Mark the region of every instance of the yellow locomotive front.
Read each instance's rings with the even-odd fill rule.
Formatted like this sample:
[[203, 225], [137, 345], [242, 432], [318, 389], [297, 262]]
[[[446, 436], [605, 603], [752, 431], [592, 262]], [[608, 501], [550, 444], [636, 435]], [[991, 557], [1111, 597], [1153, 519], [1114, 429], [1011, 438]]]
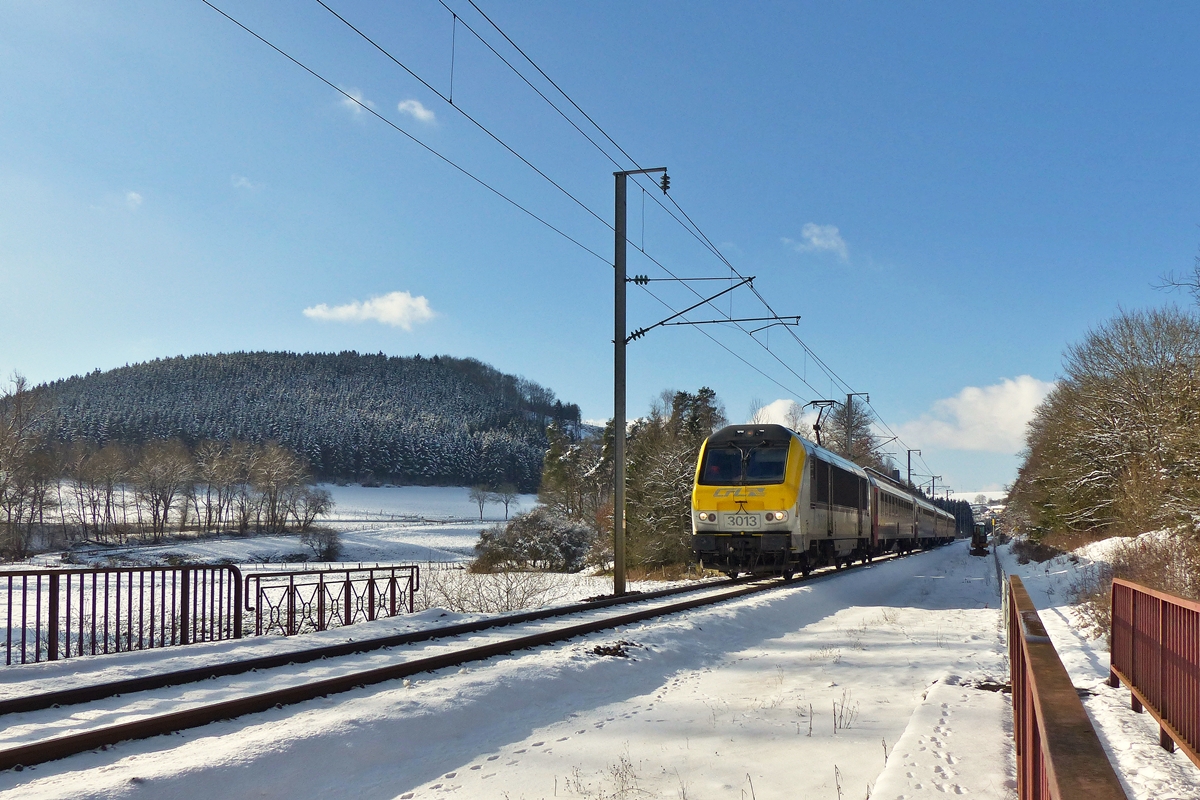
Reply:
[[727, 426], [706, 439], [699, 454], [692, 496], [693, 551], [704, 566], [720, 570], [733, 577], [742, 572], [790, 575], [795, 568], [793, 535], [797, 532], [798, 505], [806, 451], [794, 433], [781, 425]]

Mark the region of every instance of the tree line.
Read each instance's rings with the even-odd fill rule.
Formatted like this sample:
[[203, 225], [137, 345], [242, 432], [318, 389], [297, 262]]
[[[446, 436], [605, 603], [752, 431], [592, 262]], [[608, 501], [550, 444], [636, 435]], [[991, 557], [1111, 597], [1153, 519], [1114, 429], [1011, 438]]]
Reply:
[[312, 485], [312, 473], [302, 457], [275, 442], [261, 443], [203, 441], [193, 448], [178, 440], [155, 440], [139, 446], [57, 442], [47, 434], [37, 396], [19, 377], [10, 391], [0, 397], [0, 548], [8, 557], [22, 557], [39, 548], [79, 540], [123, 543], [131, 539], [159, 542], [171, 531], [195, 530], [209, 532], [275, 532], [289, 528], [308, 531], [317, 517], [333, 506], [329, 493]]
[[1081, 342], [1066, 349], [1062, 378], [1037, 409], [1028, 431], [1023, 461], [1010, 495], [1008, 514], [1013, 525], [1039, 539], [1051, 534], [1128, 535], [1200, 521], [1200, 320], [1195, 313], [1171, 307], [1154, 310], [1123, 312], [1089, 332]]

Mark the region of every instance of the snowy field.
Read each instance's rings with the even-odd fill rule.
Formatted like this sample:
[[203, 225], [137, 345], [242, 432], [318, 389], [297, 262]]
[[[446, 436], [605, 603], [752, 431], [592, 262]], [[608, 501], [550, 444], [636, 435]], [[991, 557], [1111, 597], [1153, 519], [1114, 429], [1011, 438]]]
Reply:
[[[939, 550], [824, 576], [774, 592], [528, 651], [151, 740], [130, 743], [22, 771], [0, 773], [0, 797], [45, 798], [329, 797], [400, 798], [828, 798], [1015, 798], [1010, 697], [994, 690], [1008, 679], [994, 559], [970, 557], [964, 541]], [[1002, 547], [1002, 566], [1023, 577], [1131, 799], [1178, 800], [1200, 796], [1200, 772], [1181, 754], [1159, 749], [1151, 716], [1130, 712], [1128, 690], [1106, 687], [1108, 657], [1103, 644], [1077, 634], [1066, 599], [1076, 571], [1090, 567], [1088, 557], [1020, 566]], [[94, 658], [0, 672], [9, 683], [35, 676], [61, 686], [106, 663], [129, 674], [218, 658], [232, 649], [256, 654], [300, 645], [299, 641], [274, 638], [123, 655], [119, 664]], [[462, 618], [433, 612], [354, 627], [354, 637]], [[593, 648], [621, 642], [629, 657], [598, 656]], [[346, 637], [346, 629], [313, 636]], [[1094, 546], [1087, 553], [1102, 558], [1105, 548]]]
[[[335, 504], [331, 513], [319, 519], [319, 524], [338, 530], [342, 544], [340, 561], [347, 564], [461, 562], [472, 558], [480, 530], [504, 519], [504, 505], [488, 502], [481, 522], [478, 504], [470, 500], [468, 487], [375, 487], [320, 485], [331, 493]], [[298, 534], [243, 537], [226, 535], [220, 537], [166, 542], [157, 546], [93, 547], [76, 554], [81, 559], [99, 561], [112, 557], [132, 558], [147, 563], [164, 562], [170, 555], [210, 563], [224, 560], [242, 565], [269, 562], [276, 565], [300, 553], [313, 557]], [[508, 507], [509, 516], [532, 509], [536, 504], [536, 495], [521, 495]], [[33, 559], [35, 565], [58, 563], [58, 553]]]

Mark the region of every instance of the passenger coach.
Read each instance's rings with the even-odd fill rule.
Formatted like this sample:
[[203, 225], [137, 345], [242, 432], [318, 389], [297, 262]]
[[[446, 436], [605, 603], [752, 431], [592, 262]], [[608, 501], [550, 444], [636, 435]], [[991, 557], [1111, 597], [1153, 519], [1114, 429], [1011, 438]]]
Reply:
[[703, 565], [735, 576], [741, 572], [790, 575], [824, 565], [841, 565], [889, 552], [903, 552], [954, 539], [955, 518], [881, 473], [865, 469], [804, 439], [781, 424], [725, 427], [705, 440], [699, 455], [692, 496], [693, 550]]

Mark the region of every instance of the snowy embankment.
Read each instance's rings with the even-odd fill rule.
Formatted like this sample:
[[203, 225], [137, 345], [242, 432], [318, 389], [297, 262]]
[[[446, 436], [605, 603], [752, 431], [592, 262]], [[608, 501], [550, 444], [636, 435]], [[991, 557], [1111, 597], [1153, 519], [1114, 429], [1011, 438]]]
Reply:
[[[0, 775], [0, 795], [26, 798], [219, 796], [223, 797], [508, 798], [855, 798], [1015, 798], [1009, 695], [995, 690], [1008, 679], [994, 560], [968, 556], [965, 541], [946, 548], [820, 577], [770, 593], [487, 661], [273, 711]], [[1022, 575], [1131, 798], [1160, 800], [1200, 797], [1200, 774], [1182, 754], [1160, 750], [1152, 718], [1128, 711], [1128, 691], [1104, 686], [1108, 661], [1103, 644], [1077, 634], [1067, 602], [1076, 571], [1088, 568], [1088, 558], [1019, 565], [1001, 548], [1004, 569]], [[55, 683], [105, 663], [99, 658], [52, 665]], [[395, 620], [356, 626], [351, 635], [366, 637], [400, 625], [435, 621], [428, 612], [406, 623]], [[138, 660], [182, 657], [182, 650], [122, 656], [125, 670], [155, 668]], [[295, 646], [297, 640], [213, 645], [213, 649]], [[597, 654], [597, 645], [613, 646], [628, 657]]]
[[[974, 686], [1003, 681], [1004, 662], [994, 569], [990, 559], [970, 558], [962, 542], [939, 550], [814, 579], [774, 592], [453, 670], [400, 684], [388, 684], [158, 739], [135, 742], [0, 777], [0, 788], [20, 797], [186, 797], [197, 792], [224, 797], [513, 797], [740, 797], [836, 798], [839, 784], [846, 797], [863, 796], [880, 777], [885, 755], [918, 762], [908, 770], [970, 797], [1008, 797], [1008, 768], [1000, 744], [976, 759], [907, 757], [903, 738], [913, 722], [933, 722], [952, 747], [971, 739], [970, 725], [987, 725], [996, 744], [1005, 742], [1003, 696]], [[982, 700], [971, 716], [955, 713], [929, 721], [913, 711], [937, 700], [935, 681]], [[597, 655], [595, 646], [620, 643], [629, 657]]]
[[1134, 713], [1130, 707], [1130, 693], [1126, 687], [1111, 688], [1106, 683], [1109, 671], [1109, 653], [1105, 639], [1094, 639], [1084, 633], [1070, 602], [1084, 572], [1094, 569], [1096, 561], [1103, 561], [1114, 545], [1130, 540], [1112, 539], [1084, 547], [1071, 556], [1061, 556], [1045, 562], [1019, 565], [1006, 547], [1001, 547], [1001, 562], [1005, 570], [1020, 576], [1058, 653], [1076, 688], [1096, 732], [1130, 800], [1194, 800], [1200, 796], [1200, 772], [1182, 752], [1169, 753], [1160, 747], [1158, 726], [1149, 713]]

